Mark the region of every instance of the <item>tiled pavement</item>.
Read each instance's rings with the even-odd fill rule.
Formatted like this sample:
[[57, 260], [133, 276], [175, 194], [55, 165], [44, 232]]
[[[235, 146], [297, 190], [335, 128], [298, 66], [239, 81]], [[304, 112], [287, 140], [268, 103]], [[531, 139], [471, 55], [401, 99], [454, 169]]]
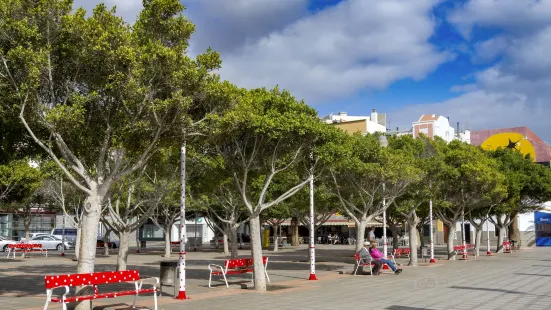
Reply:
[[[210, 251], [188, 253], [188, 283], [187, 292], [191, 300], [177, 301], [166, 295], [160, 298], [159, 309], [169, 310], [178, 309], [313, 309], [517, 309], [551, 309], [551, 248], [532, 248], [509, 254], [504, 254], [465, 261], [440, 261], [436, 264], [413, 268], [404, 267], [404, 272], [399, 275], [387, 274], [376, 277], [339, 274], [341, 270], [349, 271], [353, 268], [352, 246], [321, 246], [317, 249], [319, 281], [307, 281], [308, 267], [304, 245], [299, 250], [285, 249], [279, 253], [266, 252], [270, 257], [268, 272], [273, 282], [268, 293], [261, 293], [239, 289], [237, 284], [249, 281], [251, 275], [233, 276], [228, 280], [236, 285], [227, 290], [221, 281], [216, 288], [209, 289], [207, 263], [220, 262], [225, 258], [221, 255]], [[75, 263], [59, 256], [44, 258], [37, 255], [31, 258], [12, 260], [0, 259], [0, 309], [42, 309], [45, 298], [43, 286], [43, 275], [50, 273], [67, 273], [75, 271]], [[129, 256], [129, 268], [137, 268], [143, 275], [158, 276], [159, 261], [163, 259], [158, 252]], [[94, 302], [95, 309], [128, 309], [132, 298], [124, 297]], [[97, 259], [97, 270], [113, 270], [115, 261], [115, 256]], [[152, 296], [138, 297], [138, 305], [145, 309], [152, 306]], [[51, 305], [49, 309], [61, 309], [60, 305]], [[246, 256], [247, 251], [241, 251], [242, 256]]]

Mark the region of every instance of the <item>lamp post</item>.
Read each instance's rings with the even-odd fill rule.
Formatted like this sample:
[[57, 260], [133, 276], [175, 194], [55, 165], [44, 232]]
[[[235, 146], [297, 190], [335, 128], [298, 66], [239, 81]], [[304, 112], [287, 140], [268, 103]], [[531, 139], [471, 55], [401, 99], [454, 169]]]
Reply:
[[491, 255], [490, 244], [490, 238], [489, 225], [489, 221], [487, 218], [486, 222], [487, 238], [487, 255]]
[[62, 251], [61, 256], [65, 256], [65, 212], [63, 215], [63, 219], [62, 236]]
[[[385, 183], [383, 183], [383, 210], [384, 208], [383, 215], [383, 252], [385, 256], [385, 260], [388, 253], [387, 239], [387, 235], [386, 210], [386, 202]], [[386, 148], [388, 146], [388, 142], [387, 138], [385, 134], [379, 136], [379, 141], [380, 145], [382, 148]]]
[[434, 250], [433, 231], [433, 204], [432, 199], [430, 199], [429, 203], [429, 207], [430, 227], [430, 252], [431, 250], [430, 257], [430, 263], [435, 263], [434, 254]]
[[186, 203], [185, 205], [186, 175], [186, 144], [184, 143], [181, 148], [181, 196], [180, 203], [181, 201], [180, 212], [180, 245], [178, 270], [179, 272], [179, 291], [177, 299], [187, 299], [185, 287], [186, 269], [185, 261], [186, 259], [186, 238], [185, 211]]

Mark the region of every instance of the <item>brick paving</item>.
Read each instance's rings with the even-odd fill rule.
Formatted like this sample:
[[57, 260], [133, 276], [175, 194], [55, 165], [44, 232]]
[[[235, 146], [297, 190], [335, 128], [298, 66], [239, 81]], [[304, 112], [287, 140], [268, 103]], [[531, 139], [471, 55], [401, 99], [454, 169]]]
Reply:
[[[279, 309], [431, 309], [549, 309], [551, 304], [551, 248], [531, 248], [509, 254], [503, 254], [466, 261], [450, 261], [440, 260], [435, 264], [423, 264], [419, 267], [404, 267], [404, 272], [399, 275], [389, 273], [376, 277], [365, 275], [352, 276], [353, 262], [353, 247], [341, 245], [320, 245], [317, 252], [319, 281], [307, 281], [308, 269], [306, 246], [302, 246], [298, 249], [285, 248], [279, 253], [265, 252], [270, 257], [268, 272], [272, 281], [268, 292], [262, 293], [240, 289], [240, 284], [250, 282], [250, 275], [229, 276], [230, 289], [226, 289], [223, 281], [215, 281], [215, 288], [208, 288], [208, 262], [220, 263], [226, 258], [221, 254], [208, 249], [188, 254], [188, 274], [187, 292], [190, 300], [178, 301], [165, 294], [159, 300], [159, 309], [170, 310], [187, 308], [210, 309], [269, 309], [275, 306]], [[46, 258], [34, 253], [30, 259], [0, 259], [0, 309], [42, 309], [45, 299], [43, 275], [74, 272], [76, 263], [67, 258], [51, 255]], [[138, 269], [144, 276], [159, 276], [159, 261], [166, 260], [160, 256], [161, 251], [149, 251], [148, 253], [129, 255], [129, 269]], [[94, 309], [130, 309], [132, 297], [94, 301]], [[116, 259], [114, 255], [110, 257], [98, 257], [96, 271], [114, 270]], [[140, 296], [137, 304], [143, 309], [151, 309], [153, 304], [151, 296]], [[61, 305], [51, 305], [48, 309], [61, 309]], [[240, 256], [246, 256], [251, 252], [243, 250]], [[403, 258], [399, 263], [407, 262]], [[169, 287], [165, 292], [173, 291]]]

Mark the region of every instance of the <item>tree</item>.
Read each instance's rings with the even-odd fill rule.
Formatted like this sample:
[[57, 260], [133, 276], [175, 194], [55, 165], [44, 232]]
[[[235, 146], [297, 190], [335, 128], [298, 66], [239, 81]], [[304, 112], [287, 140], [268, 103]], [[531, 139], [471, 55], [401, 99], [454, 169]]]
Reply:
[[183, 7], [178, 0], [144, 0], [144, 7], [133, 26], [129, 25], [102, 4], [98, 5], [89, 18], [83, 8], [73, 11], [70, 0], [15, 0], [0, 2], [0, 93], [10, 97], [20, 110], [20, 119], [31, 138], [63, 171], [68, 180], [86, 195], [82, 228], [82, 244], [77, 272], [82, 273], [93, 272], [97, 230], [103, 204], [113, 184], [143, 167], [162, 144], [172, 140], [182, 140], [184, 131], [188, 135], [197, 131], [206, 115], [221, 108], [218, 102], [211, 101], [212, 96], [217, 94], [219, 79], [210, 72], [221, 64], [218, 55], [210, 50], [193, 60], [186, 56], [190, 36], [194, 30], [194, 25], [181, 15]]
[[464, 216], [470, 212], [476, 207], [481, 207], [480, 201], [486, 196], [493, 196], [495, 191], [499, 191], [502, 189], [495, 186], [497, 180], [501, 180], [499, 173], [495, 168], [496, 163], [483, 152], [480, 148], [455, 140], [446, 145], [444, 141], [439, 142], [438, 151], [443, 163], [436, 176], [438, 181], [432, 184], [436, 194], [434, 211], [437, 216], [449, 229], [447, 245], [448, 249], [448, 259], [455, 259], [455, 253], [453, 249], [453, 242], [456, 232], [457, 223], [463, 220]]
[[134, 232], [146, 222], [162, 200], [167, 191], [167, 187], [174, 180], [175, 170], [171, 179], [159, 179], [155, 176], [146, 175], [145, 167], [137, 176], [132, 175], [119, 183], [119, 188], [111, 194], [107, 201], [106, 208], [106, 212], [110, 217], [105, 217], [102, 221], [108, 228], [108, 229], [118, 235], [120, 243], [117, 260], [117, 271], [126, 270], [130, 236]]
[[520, 246], [521, 238], [517, 231], [518, 230], [516, 217], [518, 214], [537, 210], [542, 207], [544, 202], [551, 200], [551, 171], [546, 167], [534, 164], [529, 156], [524, 156], [518, 150], [499, 149], [490, 153], [492, 157], [498, 161], [500, 171], [505, 175], [507, 190], [507, 194], [503, 201], [494, 208], [490, 220], [495, 226], [498, 234], [497, 247], [498, 252], [502, 252], [503, 236], [503, 232], [508, 226], [511, 233], [510, 238], [519, 242]]
[[266, 291], [266, 282], [262, 260], [260, 213], [264, 210], [277, 205], [292, 196], [308, 183], [308, 171], [304, 172], [296, 183], [286, 189], [279, 196], [269, 199], [268, 193], [274, 180], [278, 178], [282, 172], [299, 168], [301, 163], [309, 155], [312, 143], [325, 126], [320, 122], [315, 111], [302, 102], [298, 102], [287, 92], [276, 88], [270, 91], [263, 89], [255, 89], [243, 94], [233, 108], [217, 121], [216, 130], [211, 137], [211, 144], [216, 150], [215, 156], [220, 156], [223, 160], [224, 167], [232, 178], [240, 198], [250, 218], [251, 243], [254, 265], [254, 274], [255, 290]]
[[369, 134], [365, 136], [357, 134], [343, 140], [340, 147], [343, 151], [339, 160], [333, 160], [334, 164], [330, 171], [333, 182], [333, 189], [339, 200], [341, 207], [351, 219], [355, 222], [357, 230], [357, 237], [356, 252], [362, 248], [367, 223], [384, 212], [393, 202], [396, 198], [404, 194], [408, 185], [420, 179], [421, 171], [409, 163], [414, 159], [412, 155], [399, 149], [383, 148], [379, 145], [378, 136]]
[[82, 213], [82, 203], [85, 198], [84, 194], [73, 186], [71, 182], [64, 181], [62, 172], [57, 169], [51, 174], [50, 178], [46, 179], [41, 189], [48, 200], [57, 206], [63, 213], [64, 218], [68, 221], [71, 226], [77, 229], [74, 261], [79, 257], [80, 242]]

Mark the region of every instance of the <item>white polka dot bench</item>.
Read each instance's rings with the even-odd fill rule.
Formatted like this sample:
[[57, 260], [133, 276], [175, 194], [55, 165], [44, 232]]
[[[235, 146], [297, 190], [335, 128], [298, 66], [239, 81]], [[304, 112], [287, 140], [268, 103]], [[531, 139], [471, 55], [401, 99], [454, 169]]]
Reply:
[[[209, 287], [211, 287], [212, 275], [222, 275], [224, 279], [227, 288], [229, 288], [226, 275], [234, 274], [238, 274], [253, 273], [253, 258], [242, 258], [240, 259], [230, 259], [225, 261], [223, 266], [214, 264], [209, 264], [208, 267], [210, 272], [209, 279]], [[269, 283], [270, 279], [267, 272], [268, 257], [263, 257], [264, 273]], [[217, 267], [220, 271], [216, 271]], [[254, 280], [254, 274], [253, 276], [253, 282]]]
[[[73, 274], [45, 276], [45, 285], [47, 298], [44, 310], [48, 308], [48, 303], [62, 303], [63, 310], [67, 310], [67, 303], [125, 296], [134, 295], [133, 307], [135, 307], [136, 297], [142, 294], [153, 293], [154, 301], [154, 309], [157, 310], [157, 287], [159, 284], [159, 278], [154, 277], [145, 279], [140, 278], [138, 270], [125, 270], [127, 271], [104, 272], [100, 272], [81, 274]], [[133, 282], [136, 289], [120, 291], [99, 293], [98, 285], [118, 283], [123, 283], [126, 282]], [[79, 286], [90, 286], [94, 290], [89, 295], [77, 295], [68, 296], [71, 287], [76, 287]], [[52, 297], [53, 291], [58, 288], [65, 288], [65, 294], [59, 297]], [[145, 281], [154, 285], [150, 288], [141, 288]]]

